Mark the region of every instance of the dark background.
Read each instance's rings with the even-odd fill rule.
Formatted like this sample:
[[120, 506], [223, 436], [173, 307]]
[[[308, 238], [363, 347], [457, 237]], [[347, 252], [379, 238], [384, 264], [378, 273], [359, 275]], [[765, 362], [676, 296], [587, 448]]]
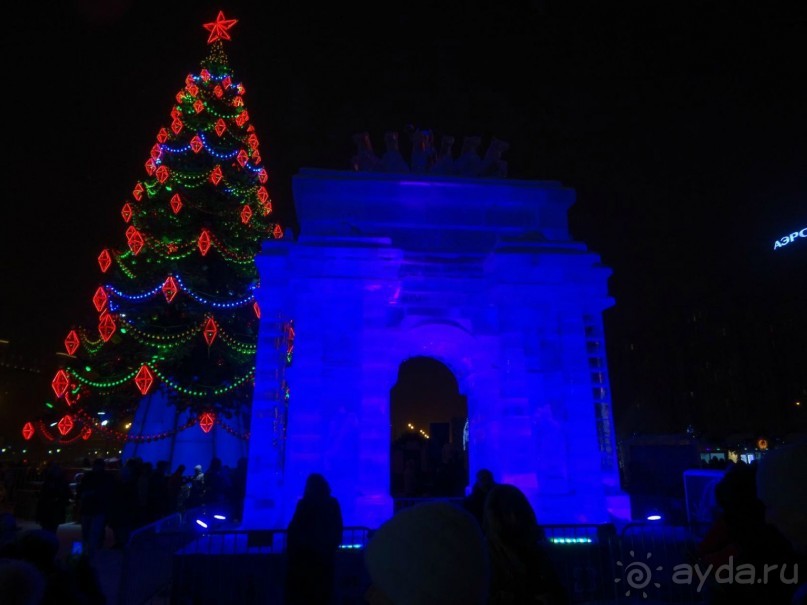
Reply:
[[83, 0], [52, 6], [27, 1], [6, 9], [3, 29], [2, 214], [0, 221], [0, 337], [35, 356], [52, 356], [75, 320], [85, 315], [100, 278], [96, 258], [103, 247], [122, 245], [124, 225], [118, 213], [142, 170], [158, 129], [168, 124], [175, 93], [206, 53], [204, 22], [212, 21], [219, 8], [238, 20], [227, 48], [234, 70], [247, 89], [246, 100], [270, 174], [270, 188], [279, 221], [295, 229], [290, 177], [302, 166], [347, 168], [354, 149], [350, 135], [367, 129], [380, 153], [385, 130], [399, 130], [404, 150], [408, 126], [456, 136], [481, 135], [484, 149], [492, 135], [511, 143], [505, 158], [512, 178], [559, 180], [578, 192], [570, 217], [573, 235], [588, 244], [614, 272], [609, 285], [617, 305], [606, 313], [606, 330], [616, 419], [620, 432], [696, 430], [710, 435], [780, 433], [798, 429], [804, 415], [794, 402], [807, 398], [807, 322], [805, 310], [807, 239], [773, 252], [774, 239], [806, 226], [807, 7], [714, 1], [664, 3], [640, 2], [377, 3], [371, 8], [340, 3], [154, 2]]

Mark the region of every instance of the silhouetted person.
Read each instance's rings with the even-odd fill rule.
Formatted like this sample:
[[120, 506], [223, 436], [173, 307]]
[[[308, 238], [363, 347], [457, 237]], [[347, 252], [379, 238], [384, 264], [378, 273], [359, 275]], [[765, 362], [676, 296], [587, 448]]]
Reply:
[[756, 476], [758, 496], [765, 506], [766, 520], [777, 528], [791, 544], [799, 561], [800, 581], [793, 604], [807, 605], [807, 579], [804, 572], [807, 567], [807, 464], [807, 438], [803, 440], [769, 450], [760, 460]]
[[0, 558], [0, 594], [1, 602], [10, 605], [41, 605], [45, 592], [45, 579], [41, 572], [32, 564], [22, 560], [9, 558]]
[[378, 529], [370, 541], [365, 552], [365, 563], [372, 583], [365, 595], [365, 601], [371, 605], [482, 605], [487, 603], [489, 584], [489, 567], [484, 538], [481, 530], [471, 514], [459, 507], [445, 502], [431, 502], [416, 505], [398, 512]]
[[83, 475], [82, 479], [77, 488], [77, 495], [79, 500], [84, 552], [88, 557], [92, 558], [96, 550], [102, 546], [104, 541], [106, 524], [114, 489], [111, 476], [106, 470], [105, 462], [101, 457], [94, 461], [91, 470]]
[[194, 473], [190, 482], [190, 488], [188, 498], [186, 504], [186, 510], [200, 506], [204, 503], [205, 495], [205, 476], [201, 465], [196, 465], [194, 468]]
[[159, 460], [149, 478], [147, 499], [148, 503], [148, 519], [150, 523], [163, 518], [171, 512], [169, 504], [168, 483], [168, 477], [169, 465], [168, 461]]
[[168, 514], [175, 512], [180, 509], [180, 501], [182, 493], [182, 489], [185, 482], [184, 472], [186, 468], [184, 464], [180, 464], [171, 475], [167, 479]]
[[[106, 601], [100, 586], [97, 575], [86, 555], [75, 556], [66, 562], [58, 558], [59, 542], [55, 534], [44, 530], [34, 529], [21, 532], [15, 540], [4, 548], [0, 556], [13, 558], [32, 564], [42, 575], [45, 581], [44, 593], [39, 605], [103, 605]], [[4, 603], [5, 594], [0, 593], [0, 603]]]
[[287, 532], [287, 572], [285, 588], [285, 602], [290, 605], [324, 605], [328, 603], [333, 593], [335, 560], [336, 553], [341, 542], [343, 526], [340, 506], [337, 500], [330, 495], [330, 487], [322, 474], [314, 473], [308, 476], [303, 497], [299, 500]]
[[491, 605], [539, 603], [550, 605], [565, 604], [570, 601], [547, 554], [545, 537], [537, 522], [534, 510], [524, 494], [515, 485], [499, 484], [492, 487], [486, 498], [483, 525], [488, 544], [491, 563]]
[[243, 506], [246, 493], [247, 471], [247, 458], [241, 457], [237, 462], [236, 467], [231, 474], [231, 513], [235, 521], [241, 520], [243, 512]]
[[480, 469], [476, 475], [476, 480], [469, 495], [463, 501], [463, 507], [476, 518], [481, 528], [483, 524], [485, 502], [487, 495], [495, 484], [493, 473], [487, 469]]
[[[789, 603], [795, 588], [795, 582], [787, 584], [796, 574], [794, 567], [796, 558], [791, 545], [776, 527], [765, 522], [765, 505], [757, 498], [756, 485], [756, 471], [754, 466], [743, 464], [732, 468], [717, 485], [715, 493], [721, 513], [699, 545], [698, 552], [702, 564], [712, 564], [716, 570], [720, 565], [731, 564], [736, 569], [739, 565], [752, 564], [758, 574], [762, 574], [765, 565], [776, 565], [777, 572], [772, 574], [767, 582], [749, 584], [736, 582], [724, 583], [712, 582], [709, 588], [711, 592], [709, 603], [713, 605], [727, 605], [737, 603]], [[783, 565], [788, 565], [782, 573]]]
[[69, 484], [60, 465], [52, 461], [45, 471], [37, 502], [35, 519], [43, 529], [56, 533], [59, 525], [66, 521], [66, 512], [70, 501], [71, 495]]

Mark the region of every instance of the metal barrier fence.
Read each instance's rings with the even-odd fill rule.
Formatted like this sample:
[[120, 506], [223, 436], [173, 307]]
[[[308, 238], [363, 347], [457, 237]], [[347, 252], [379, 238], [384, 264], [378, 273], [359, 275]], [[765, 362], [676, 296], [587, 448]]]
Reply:
[[[176, 515], [135, 531], [126, 550], [121, 578], [119, 605], [142, 605], [159, 592], [174, 605], [281, 603], [285, 568], [286, 530], [246, 530], [217, 527], [200, 528], [195, 525], [195, 515], [187, 512], [184, 517]], [[614, 525], [542, 525], [548, 544], [549, 557], [573, 604], [620, 605], [630, 603], [681, 605], [700, 605], [705, 601], [696, 584], [682, 585], [672, 581], [672, 570], [677, 565], [689, 562], [697, 538], [688, 528], [648, 522], [629, 524], [617, 530]], [[372, 530], [362, 527], [349, 527], [344, 529], [343, 542], [337, 559], [336, 580], [340, 604], [363, 604], [363, 594], [369, 584], [363, 561], [364, 549], [372, 536]]]
[[117, 605], [141, 605], [157, 594], [168, 589], [172, 581], [172, 566], [174, 555], [198, 536], [191, 525], [194, 521], [196, 510], [192, 510], [182, 513], [175, 513], [167, 517], [133, 531], [124, 550]]

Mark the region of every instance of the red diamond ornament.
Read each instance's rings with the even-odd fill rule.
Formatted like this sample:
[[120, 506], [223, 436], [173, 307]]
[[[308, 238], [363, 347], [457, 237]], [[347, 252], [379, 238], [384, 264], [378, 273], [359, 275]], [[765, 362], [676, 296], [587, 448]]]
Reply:
[[112, 260], [108, 249], [104, 249], [99, 255], [98, 260], [99, 265], [103, 274], [106, 272], [111, 264]]
[[29, 440], [34, 436], [35, 432], [34, 425], [30, 422], [26, 422], [22, 429], [22, 435], [25, 440]]
[[178, 214], [181, 209], [183, 205], [179, 194], [177, 193], [172, 196], [170, 203], [171, 207], [174, 214]]
[[116, 329], [116, 324], [110, 313], [104, 314], [99, 323], [99, 333], [104, 342], [108, 342], [111, 337]]
[[203, 432], [208, 433], [211, 431], [215, 423], [215, 414], [210, 412], [206, 412], [201, 414], [199, 418], [199, 425]]
[[147, 366], [143, 363], [135, 378], [135, 383], [141, 394], [146, 395], [154, 380], [151, 372]]
[[129, 203], [125, 203], [121, 210], [121, 214], [125, 222], [129, 223], [130, 220], [133, 213], [131, 205]]
[[207, 321], [204, 327], [203, 335], [206, 342], [208, 346], [211, 346], [215, 339], [217, 335], [218, 329], [214, 320], [211, 316]]
[[73, 355], [77, 349], [80, 343], [79, 336], [75, 330], [71, 330], [68, 334], [64, 341], [66, 352], [67, 350], [68, 355]]
[[52, 381], [51, 385], [54, 392], [57, 398], [62, 396], [68, 388], [69, 384], [69, 379], [67, 373], [61, 368], [56, 374]]
[[106, 305], [108, 300], [108, 297], [103, 287], [99, 287], [96, 291], [92, 299], [93, 304], [98, 312], [101, 312]]
[[57, 426], [59, 433], [63, 436], [67, 435], [74, 427], [74, 421], [70, 415], [66, 415], [58, 422]]
[[211, 239], [208, 231], [206, 229], [202, 231], [197, 243], [200, 251], [203, 256], [205, 256], [209, 250], [211, 245]]
[[164, 283], [162, 287], [162, 291], [168, 303], [171, 303], [174, 298], [178, 292], [178, 287], [173, 277], [169, 276]]

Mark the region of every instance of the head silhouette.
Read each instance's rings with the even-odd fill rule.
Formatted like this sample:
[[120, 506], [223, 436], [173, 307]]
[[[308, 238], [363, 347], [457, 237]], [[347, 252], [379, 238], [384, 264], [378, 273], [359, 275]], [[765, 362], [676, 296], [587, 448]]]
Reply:
[[304, 493], [304, 497], [307, 499], [320, 499], [327, 498], [331, 493], [330, 487], [324, 476], [318, 473], [312, 473], [307, 477]]

